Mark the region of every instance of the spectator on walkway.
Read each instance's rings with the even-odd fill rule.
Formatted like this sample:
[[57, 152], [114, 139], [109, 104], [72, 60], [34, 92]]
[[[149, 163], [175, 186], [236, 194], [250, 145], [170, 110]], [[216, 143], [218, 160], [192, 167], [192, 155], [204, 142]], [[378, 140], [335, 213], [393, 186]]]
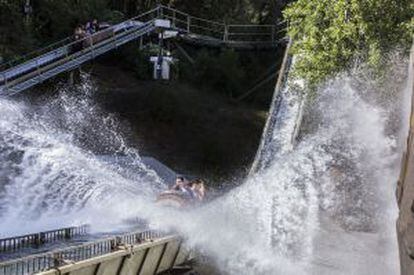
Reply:
[[91, 21], [88, 21], [85, 25], [86, 34], [89, 35], [93, 34], [94, 33], [93, 26]]
[[94, 33], [99, 31], [100, 30], [100, 26], [98, 21], [95, 17], [95, 19], [93, 19], [92, 24], [92, 29]]

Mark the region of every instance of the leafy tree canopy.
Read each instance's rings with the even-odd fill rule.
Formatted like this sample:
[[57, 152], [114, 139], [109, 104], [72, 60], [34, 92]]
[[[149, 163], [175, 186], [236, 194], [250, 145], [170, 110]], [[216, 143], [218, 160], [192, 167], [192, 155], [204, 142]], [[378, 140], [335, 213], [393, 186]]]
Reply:
[[384, 56], [391, 50], [400, 47], [408, 48], [412, 43], [414, 22], [414, 2], [410, 0], [317, 0], [298, 0], [287, 7], [284, 12], [285, 18], [289, 21], [288, 33], [293, 40], [292, 53], [298, 57], [294, 70], [297, 75], [306, 79], [312, 86], [353, 65], [355, 60], [365, 61], [374, 68], [378, 69]]

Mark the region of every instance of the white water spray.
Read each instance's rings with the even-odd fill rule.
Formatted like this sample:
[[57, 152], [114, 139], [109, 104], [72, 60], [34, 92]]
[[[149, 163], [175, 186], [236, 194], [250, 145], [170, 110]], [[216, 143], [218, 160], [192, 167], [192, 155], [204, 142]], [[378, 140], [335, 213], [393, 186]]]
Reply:
[[[91, 91], [90, 80], [85, 79], [82, 85], [75, 90], [68, 91], [62, 90], [56, 99], [46, 103], [40, 110], [22, 103], [1, 99], [0, 104], [0, 145], [1, 170], [0, 201], [2, 223], [0, 227], [0, 235], [12, 235], [81, 223], [96, 223], [103, 219], [99, 216], [104, 215], [123, 217], [124, 212], [128, 213], [126, 201], [145, 203], [155, 196], [163, 187], [163, 183], [153, 171], [149, 170], [143, 165], [137, 152], [125, 146], [124, 141], [116, 131], [113, 118], [102, 114], [97, 106], [92, 104], [88, 95]], [[106, 163], [89, 151], [81, 148], [81, 142], [91, 142], [107, 151], [111, 148], [115, 154], [128, 158], [134, 170], [127, 171], [119, 165]], [[69, 93], [82, 92], [79, 98]], [[117, 201], [118, 208], [111, 207]], [[105, 222], [111, 225], [111, 218]], [[85, 135], [91, 140], [85, 141]]]
[[[165, 229], [174, 228], [186, 238], [189, 245], [210, 256], [222, 273], [235, 274], [397, 274], [396, 243], [394, 229], [395, 208], [392, 195], [397, 172], [398, 152], [395, 148], [396, 137], [387, 133], [387, 125], [400, 122], [390, 115], [394, 111], [365, 99], [364, 92], [376, 93], [359, 89], [353, 78], [343, 77], [333, 81], [320, 91], [320, 95], [307, 112], [309, 129], [305, 130], [295, 149], [287, 151], [270, 161], [267, 167], [254, 174], [228, 193], [201, 208], [186, 212], [158, 208], [150, 202], [162, 184], [155, 174], [139, 165], [143, 170], [133, 180], [122, 175], [117, 168], [102, 162], [90, 152], [81, 147], [73, 133], [81, 120], [90, 123], [87, 108], [75, 113], [77, 104], [63, 110], [62, 121], [76, 121], [66, 130], [46, 121], [46, 116], [28, 117], [31, 109], [23, 104], [4, 100], [0, 101], [4, 112], [0, 120], [0, 136], [3, 140], [0, 157], [5, 160], [1, 165], [1, 177], [5, 182], [1, 200], [3, 217], [8, 221], [7, 226], [1, 225], [0, 230], [3, 234], [11, 233], [19, 227], [20, 221], [27, 226], [32, 224], [53, 226], [63, 221], [54, 217], [64, 214], [74, 220], [91, 222], [95, 229], [105, 229], [131, 216], [148, 219], [153, 227]], [[114, 131], [98, 130], [98, 135], [112, 135]], [[277, 136], [276, 128], [271, 128], [269, 134]], [[108, 223], [99, 223], [103, 216]], [[394, 104], [391, 109], [402, 105]]]
[[[167, 214], [159, 212], [151, 217], [157, 227], [166, 228], [173, 227], [187, 236], [190, 243], [208, 255], [212, 255], [221, 272], [234, 274], [398, 274], [398, 260], [395, 228], [396, 206], [393, 194], [397, 177], [400, 150], [396, 147], [401, 129], [388, 130], [390, 125], [398, 125], [407, 115], [400, 112], [405, 96], [397, 86], [398, 93], [381, 94], [372, 87], [363, 87], [359, 79], [342, 76], [328, 83], [325, 87], [320, 89], [318, 98], [308, 108], [302, 137], [294, 150], [277, 150], [278, 154], [262, 169], [224, 196], [201, 209], [192, 212]], [[281, 127], [273, 127], [269, 135], [274, 137]], [[272, 146], [270, 154], [261, 154], [269, 160], [275, 148], [282, 147]], [[278, 124], [284, 129], [295, 129], [288, 123]], [[295, 121], [296, 114], [289, 114], [290, 121]], [[394, 78], [405, 78], [400, 75], [393, 75]]]

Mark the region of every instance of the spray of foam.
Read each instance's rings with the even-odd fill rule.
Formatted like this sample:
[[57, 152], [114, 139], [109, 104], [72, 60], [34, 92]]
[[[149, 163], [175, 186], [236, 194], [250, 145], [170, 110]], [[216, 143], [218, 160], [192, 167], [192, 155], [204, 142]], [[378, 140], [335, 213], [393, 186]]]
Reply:
[[404, 96], [401, 92], [367, 96], [379, 92], [374, 88], [361, 85], [360, 79], [342, 76], [328, 83], [320, 89], [318, 98], [313, 102], [306, 114], [308, 119], [300, 141], [295, 149], [277, 156], [269, 166], [246, 180], [237, 188], [202, 208], [184, 213], [180, 212], [168, 213], [161, 211], [152, 211], [150, 219], [155, 227], [177, 229], [188, 238], [189, 243], [212, 257], [222, 273], [239, 274], [398, 274], [398, 264], [395, 228], [396, 207], [393, 195], [398, 172], [399, 152], [397, 147], [400, 128], [389, 132], [390, 125], [398, 124], [406, 115], [399, 112]]
[[[309, 108], [305, 116], [309, 118], [297, 147], [280, 155], [265, 168], [243, 181], [240, 185], [221, 197], [202, 207], [184, 212], [171, 209], [161, 209], [150, 202], [161, 184], [155, 175], [143, 168], [137, 179], [131, 180], [112, 166], [101, 162], [96, 156], [82, 148], [80, 139], [73, 135], [79, 124], [90, 128], [93, 121], [87, 114], [94, 105], [78, 103], [70, 105], [63, 103], [61, 119], [66, 127], [57, 127], [43, 114], [33, 118], [28, 117], [29, 109], [21, 104], [2, 100], [0, 127], [2, 142], [0, 157], [6, 160], [1, 169], [6, 182], [2, 196], [3, 216], [9, 224], [16, 225], [25, 218], [38, 224], [57, 223], [52, 217], [64, 214], [69, 217], [89, 219], [97, 231], [108, 226], [100, 221], [104, 215], [106, 221], [120, 221], [125, 218], [137, 216], [148, 220], [153, 228], [174, 229], [186, 237], [189, 245], [210, 256], [224, 274], [367, 274], [375, 268], [375, 274], [396, 274], [396, 245], [393, 233], [395, 209], [391, 195], [396, 176], [397, 156], [395, 131], [387, 132], [389, 125], [398, 123], [402, 116], [392, 116], [401, 105], [400, 96], [390, 97], [396, 104], [381, 104], [367, 96], [377, 92], [356, 85], [357, 80], [342, 76], [321, 89], [319, 97]], [[90, 136], [114, 134], [114, 132], [98, 129]], [[87, 107], [76, 112], [78, 105]], [[1, 227], [1, 232], [7, 232], [7, 228]], [[12, 226], [10, 230], [17, 230], [17, 226]]]
[[[118, 132], [118, 126], [114, 117], [102, 114], [98, 107], [93, 103], [91, 94], [94, 92], [90, 80], [86, 78], [79, 87], [72, 89], [61, 89], [55, 99], [47, 102], [40, 108], [4, 99], [0, 100], [0, 150], [1, 168], [0, 201], [2, 224], [0, 228], [0, 235], [20, 234], [29, 231], [42, 230], [79, 223], [96, 223], [100, 221], [100, 216], [107, 213], [112, 216], [122, 217], [129, 207], [126, 202], [144, 203], [154, 197], [164, 185], [155, 173], [143, 166], [137, 151], [127, 147], [123, 139]], [[105, 162], [90, 151], [83, 148], [92, 143], [103, 152], [119, 155], [128, 158], [131, 169], [127, 171], [123, 166]], [[111, 207], [115, 201], [119, 206], [116, 210]]]

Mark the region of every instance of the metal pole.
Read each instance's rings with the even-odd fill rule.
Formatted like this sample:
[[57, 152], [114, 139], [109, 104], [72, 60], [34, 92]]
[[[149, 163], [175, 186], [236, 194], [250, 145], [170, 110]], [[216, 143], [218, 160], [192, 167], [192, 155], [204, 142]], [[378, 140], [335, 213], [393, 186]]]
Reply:
[[38, 61], [38, 59], [36, 59], [36, 65], [38, 77], [41, 79], [41, 75], [39, 66]]
[[30, 0], [26, 0], [25, 4], [24, 5], [25, 21], [26, 24], [29, 24], [30, 22], [31, 16], [33, 12], [33, 10]]
[[159, 3], [157, 6], [157, 18], [158, 20], [161, 16], [161, 7]]
[[90, 36], [90, 40], [92, 51], [91, 49], [92, 53], [92, 58], [95, 58], [94, 47], [92, 36]]
[[8, 91], [8, 80], [6, 76], [6, 74], [7, 73], [3, 72], [3, 79], [4, 77], [6, 91]]
[[157, 79], [161, 79], [162, 77], [162, 72], [163, 54], [163, 42], [164, 34], [163, 29], [160, 34], [159, 45], [159, 54], [157, 62]]
[[42, 245], [44, 244], [46, 240], [45, 235], [46, 234], [42, 232], [40, 233], [39, 234], [39, 244]]
[[112, 35], [114, 46], [112, 47], [117, 48], [117, 46], [115, 32], [114, 31], [112, 32], [113, 36]]
[[66, 239], [70, 239], [71, 237], [71, 230], [73, 229], [69, 228], [65, 228], [64, 231], [64, 238]]
[[224, 29], [224, 34], [223, 39], [225, 43], [228, 39], [228, 26], [229, 25], [225, 24]]

